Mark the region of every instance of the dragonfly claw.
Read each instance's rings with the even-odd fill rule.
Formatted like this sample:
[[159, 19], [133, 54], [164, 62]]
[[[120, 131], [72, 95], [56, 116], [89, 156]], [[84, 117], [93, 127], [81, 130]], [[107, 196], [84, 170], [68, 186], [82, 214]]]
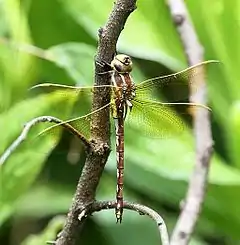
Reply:
[[117, 208], [115, 209], [116, 223], [120, 223], [121, 225], [122, 220], [123, 208]]

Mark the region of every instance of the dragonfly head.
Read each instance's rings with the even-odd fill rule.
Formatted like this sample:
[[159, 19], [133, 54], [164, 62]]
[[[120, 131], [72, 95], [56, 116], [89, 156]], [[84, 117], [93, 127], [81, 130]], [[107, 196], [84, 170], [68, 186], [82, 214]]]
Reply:
[[130, 56], [122, 54], [117, 54], [119, 55], [116, 55], [111, 63], [111, 67], [116, 71], [120, 73], [128, 73], [132, 71], [132, 61]]

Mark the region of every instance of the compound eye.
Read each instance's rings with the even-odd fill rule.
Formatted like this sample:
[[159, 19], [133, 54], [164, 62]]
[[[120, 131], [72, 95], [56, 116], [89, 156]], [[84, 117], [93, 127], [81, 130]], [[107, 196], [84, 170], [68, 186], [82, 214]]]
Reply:
[[125, 57], [124, 60], [124, 64], [129, 65], [130, 61], [130, 58], [129, 57]]

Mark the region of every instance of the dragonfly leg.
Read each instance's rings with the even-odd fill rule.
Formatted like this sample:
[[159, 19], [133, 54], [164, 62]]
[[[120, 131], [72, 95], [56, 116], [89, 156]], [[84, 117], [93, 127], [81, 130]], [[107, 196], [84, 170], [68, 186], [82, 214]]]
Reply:
[[121, 225], [123, 213], [123, 200], [117, 200], [116, 204], [115, 213], [116, 219], [116, 223], [120, 223]]
[[105, 69], [106, 70], [108, 70], [103, 72], [97, 73], [99, 75], [109, 74], [113, 72], [112, 68], [110, 64], [104, 61], [102, 61], [96, 60], [96, 64]]
[[112, 70], [110, 71], [109, 71], [97, 73], [99, 75], [109, 74], [113, 72]]
[[96, 64], [103, 68], [107, 67], [106, 66], [110, 69], [112, 69], [111, 64], [107, 63], [109, 62], [104, 61], [96, 60]]

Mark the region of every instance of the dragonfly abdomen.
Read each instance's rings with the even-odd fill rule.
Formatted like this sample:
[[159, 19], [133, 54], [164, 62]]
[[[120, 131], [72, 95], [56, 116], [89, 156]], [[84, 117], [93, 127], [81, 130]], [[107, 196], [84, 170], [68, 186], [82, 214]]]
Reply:
[[122, 221], [123, 207], [123, 190], [124, 168], [124, 121], [126, 117], [128, 109], [132, 109], [132, 101], [136, 95], [135, 92], [135, 85], [129, 73], [131, 72], [132, 68], [132, 63], [130, 57], [126, 56], [117, 55], [111, 64], [113, 70], [111, 80], [113, 87], [114, 101], [113, 116], [115, 119], [116, 143], [116, 149], [117, 171], [117, 180], [116, 201], [116, 205], [115, 212], [117, 223]]
[[117, 181], [116, 200], [116, 207], [115, 212], [117, 223], [122, 221], [123, 205], [123, 188], [124, 168], [124, 120], [123, 116], [119, 118], [116, 118], [115, 121], [116, 141], [116, 150], [117, 170]]

